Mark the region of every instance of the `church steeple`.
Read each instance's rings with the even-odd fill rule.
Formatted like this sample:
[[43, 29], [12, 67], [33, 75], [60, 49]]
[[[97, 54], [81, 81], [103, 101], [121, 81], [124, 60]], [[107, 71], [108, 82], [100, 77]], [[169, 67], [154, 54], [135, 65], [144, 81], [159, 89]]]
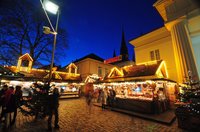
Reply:
[[129, 56], [128, 51], [126, 44], [124, 32], [124, 29], [122, 29], [122, 38], [121, 42], [120, 55], [122, 55], [122, 61], [128, 61], [129, 60]]
[[116, 57], [116, 53], [114, 48], [113, 55], [113, 57]]

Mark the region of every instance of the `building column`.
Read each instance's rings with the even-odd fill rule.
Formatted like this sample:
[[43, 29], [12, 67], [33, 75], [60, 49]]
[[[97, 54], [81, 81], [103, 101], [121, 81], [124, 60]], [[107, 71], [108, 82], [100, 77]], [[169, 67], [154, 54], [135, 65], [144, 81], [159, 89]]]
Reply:
[[172, 22], [170, 22], [164, 25], [171, 31], [172, 41], [173, 45], [175, 54], [176, 66], [178, 70], [178, 78], [181, 83], [186, 81], [186, 77], [188, 77], [188, 71], [192, 71], [193, 76], [198, 80], [198, 75], [194, 58], [192, 49], [191, 42], [185, 22], [187, 21], [183, 18], [180, 18]]

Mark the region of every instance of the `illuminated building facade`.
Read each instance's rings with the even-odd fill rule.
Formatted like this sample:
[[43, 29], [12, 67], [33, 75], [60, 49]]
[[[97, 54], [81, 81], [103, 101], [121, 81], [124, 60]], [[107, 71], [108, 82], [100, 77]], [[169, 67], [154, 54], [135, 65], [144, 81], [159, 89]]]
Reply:
[[110, 69], [114, 67], [114, 66], [110, 64], [106, 64], [104, 63], [104, 59], [103, 59], [98, 56], [94, 54], [91, 54], [87, 55], [73, 62], [78, 68], [78, 73], [81, 75], [82, 81], [86, 82], [85, 81], [87, 77], [92, 75], [96, 75], [102, 78], [103, 80], [103, 78], [110, 70]]
[[200, 72], [200, 40], [200, 8], [198, 4], [198, 0], [157, 0], [157, 2], [153, 5], [161, 15], [164, 21], [164, 27], [158, 29], [130, 41], [131, 44], [135, 46], [136, 62], [137, 63], [154, 60], [163, 60], [166, 62], [167, 70], [169, 74], [169, 78], [178, 82], [181, 83], [185, 82], [188, 75], [188, 71], [192, 71], [194, 79], [199, 80]]

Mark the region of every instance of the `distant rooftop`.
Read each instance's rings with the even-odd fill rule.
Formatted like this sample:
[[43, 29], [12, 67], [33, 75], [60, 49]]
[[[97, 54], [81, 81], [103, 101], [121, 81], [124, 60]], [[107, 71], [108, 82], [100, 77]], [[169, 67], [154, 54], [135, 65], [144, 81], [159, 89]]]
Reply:
[[93, 53], [89, 54], [81, 58], [74, 61], [73, 63], [75, 63], [83, 60], [88, 58], [96, 60], [103, 62], [104, 62], [104, 59], [100, 57]]
[[[50, 64], [48, 65], [46, 65], [38, 68], [38, 69], [42, 69], [49, 70], [50, 68]], [[61, 66], [59, 65], [55, 65], [55, 63], [53, 63], [53, 67], [58, 67], [56, 68], [61, 69]]]

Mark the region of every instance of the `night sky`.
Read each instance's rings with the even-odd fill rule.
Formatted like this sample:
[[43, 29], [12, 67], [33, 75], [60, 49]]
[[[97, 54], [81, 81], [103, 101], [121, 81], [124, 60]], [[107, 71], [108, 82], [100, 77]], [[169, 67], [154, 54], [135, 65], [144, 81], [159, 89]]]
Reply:
[[149, 32], [162, 26], [163, 26], [163, 20], [159, 14], [153, 6], [156, 0], [60, 0], [60, 4], [61, 12], [59, 24], [68, 31], [68, 40], [69, 48], [64, 52], [67, 52], [67, 58], [61, 62], [62, 67], [63, 66], [90, 53], [94, 53], [104, 59], [112, 58], [114, 49], [119, 56], [120, 48], [122, 32], [122, 28], [124, 28], [126, 43], [128, 47], [129, 51], [129, 57], [132, 61], [133, 51], [133, 46], [128, 42], [132, 39], [137, 37]]

